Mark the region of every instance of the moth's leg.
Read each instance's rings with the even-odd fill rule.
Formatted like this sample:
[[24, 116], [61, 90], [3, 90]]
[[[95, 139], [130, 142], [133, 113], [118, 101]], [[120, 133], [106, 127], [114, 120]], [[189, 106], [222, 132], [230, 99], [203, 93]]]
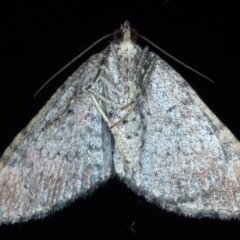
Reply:
[[143, 96], [147, 87], [147, 85], [151, 77], [152, 73], [154, 69], [156, 59], [155, 56], [152, 60], [146, 63], [144, 69], [145, 67], [142, 79], [142, 82], [140, 86], [141, 92]]
[[100, 63], [100, 66], [94, 66], [99, 69], [98, 70], [97, 73], [92, 82], [89, 86], [82, 91], [82, 92], [86, 92], [86, 91], [90, 92], [96, 96], [100, 98], [106, 102], [111, 102], [111, 101], [95, 91], [94, 88], [97, 83], [100, 79], [100, 75], [103, 82], [108, 83], [106, 84], [110, 86], [117, 92], [121, 92], [115, 85], [111, 80], [109, 80], [102, 75], [104, 75], [103, 72], [106, 73], [107, 69], [106, 64], [107, 66], [108, 57], [110, 53], [111, 49], [109, 46], [106, 50], [106, 52], [103, 57]]
[[[108, 57], [111, 51], [113, 50], [115, 56], [116, 52], [116, 50], [114, 47], [114, 50], [111, 43], [111, 46], [108, 47], [106, 51], [106, 53], [103, 58], [100, 65], [98, 72], [93, 83], [90, 87], [91, 88], [95, 87], [94, 86], [100, 78], [99, 76], [101, 75], [101, 79], [106, 85], [111, 87], [112, 90], [119, 94], [122, 94], [122, 91], [116, 86], [111, 78], [111, 74], [110, 76], [107, 66]], [[102, 74], [103, 71], [106, 74]], [[106, 75], [108, 76], [103, 76]]]
[[121, 108], [120, 104], [115, 103], [104, 96], [100, 94], [96, 91], [92, 89], [89, 89], [88, 92], [89, 92], [95, 96], [95, 97], [99, 98], [105, 102], [118, 107]]
[[[94, 88], [98, 81], [101, 79], [101, 82], [102, 80], [104, 86], [110, 87], [112, 90], [121, 95], [122, 93], [122, 91], [118, 89], [118, 87], [113, 83], [115, 82], [111, 79], [111, 75], [109, 73], [107, 66], [108, 57], [112, 48], [108, 47], [104, 56], [99, 67], [98, 71], [92, 84], [86, 89], [83, 91], [87, 91], [94, 95], [95, 97], [99, 98], [104, 101], [110, 104], [120, 107], [120, 105], [116, 103], [115, 103], [108, 98], [106, 92], [103, 96], [102, 94], [97, 92]], [[106, 75], [108, 76], [105, 76]]]
[[142, 85], [143, 71], [145, 67], [146, 63], [146, 61], [148, 54], [148, 49], [150, 48], [146, 47], [145, 47], [141, 54], [140, 59], [137, 66], [136, 75], [136, 79], [138, 83], [138, 87]]
[[128, 117], [133, 111], [138, 102], [145, 92], [147, 85], [151, 76], [152, 72], [154, 68], [155, 62], [155, 57], [150, 63], [146, 64], [145, 65], [145, 69], [144, 73], [139, 76], [139, 79], [141, 79], [141, 85], [138, 89], [137, 93], [134, 100], [133, 100], [129, 103], [121, 108], [121, 110], [122, 110], [130, 106], [132, 106], [131, 107], [127, 113], [118, 121], [111, 126], [111, 129], [116, 126]]
[[128, 112], [119, 120], [110, 127], [112, 129], [113, 128], [126, 119], [133, 111], [136, 105], [141, 97], [140, 95], [139, 98], [130, 104], [132, 105]]
[[95, 105], [100, 113], [110, 129], [111, 126], [113, 124], [111, 122], [106, 115], [100, 106], [95, 97], [92, 93], [91, 96], [93, 100], [93, 101], [95, 104]]
[[108, 47], [105, 54], [102, 59], [99, 67], [96, 66], [97, 69], [98, 67], [98, 71], [92, 83], [89, 87], [84, 90], [85, 91], [89, 90], [89, 89], [93, 88], [100, 78], [100, 76], [102, 73], [102, 72], [105, 68], [109, 54], [110, 54], [111, 49], [112, 48]]
[[115, 92], [121, 95], [122, 94], [124, 93], [114, 84], [113, 78], [112, 80], [111, 75], [110, 73], [109, 75], [109, 72], [106, 66], [102, 66], [102, 70], [103, 69], [106, 76], [102, 76], [101, 80], [109, 87]]
[[[115, 123], [113, 124], [106, 115], [99, 104], [94, 95], [95, 95], [94, 93], [90, 92], [91, 94], [91, 96], [95, 104], [95, 105], [105, 121], [110, 129], [111, 129], [117, 125], [121, 122], [128, 116], [130, 115], [135, 106], [137, 102], [137, 100], [132, 106], [130, 110], [125, 116]], [[110, 102], [110, 103], [108, 102], [109, 104], [113, 104]]]
[[92, 93], [91, 96], [98, 110], [102, 116], [108, 126], [111, 130], [112, 133], [114, 137], [115, 143], [118, 148], [123, 160], [124, 168], [126, 171], [126, 165], [127, 167], [126, 161], [126, 157], [122, 148], [118, 141], [117, 134], [116, 130], [115, 129], [113, 130], [111, 129], [112, 123], [108, 118], [100, 106], [95, 97]]

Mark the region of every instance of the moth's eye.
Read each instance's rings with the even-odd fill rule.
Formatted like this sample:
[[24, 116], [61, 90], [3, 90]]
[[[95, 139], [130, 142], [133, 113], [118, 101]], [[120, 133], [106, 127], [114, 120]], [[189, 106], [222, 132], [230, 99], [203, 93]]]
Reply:
[[138, 33], [136, 29], [132, 28], [131, 31], [131, 40], [134, 41], [137, 39], [138, 35]]
[[116, 29], [113, 34], [113, 39], [118, 42], [120, 42], [123, 38], [123, 33], [122, 29]]

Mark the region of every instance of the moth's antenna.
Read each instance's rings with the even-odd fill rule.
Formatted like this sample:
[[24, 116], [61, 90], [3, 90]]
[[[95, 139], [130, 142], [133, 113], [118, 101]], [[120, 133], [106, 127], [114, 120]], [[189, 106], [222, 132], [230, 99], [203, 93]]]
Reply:
[[180, 64], [194, 72], [199, 75], [213, 83], [215, 82], [212, 79], [201, 73], [189, 66], [179, 60], [161, 48], [159, 47], [151, 41], [143, 36], [139, 34], [138, 36], [139, 36], [146, 41], [152, 45], [160, 51]]
[[99, 39], [91, 45], [77, 56], [69, 62], [57, 72], [44, 83], [38, 90], [35, 94], [34, 97], [36, 97], [39, 92], [53, 79], [58, 75], [70, 65], [74, 62], [84, 54], [97, 44], [106, 38], [111, 36], [113, 34], [109, 34]]

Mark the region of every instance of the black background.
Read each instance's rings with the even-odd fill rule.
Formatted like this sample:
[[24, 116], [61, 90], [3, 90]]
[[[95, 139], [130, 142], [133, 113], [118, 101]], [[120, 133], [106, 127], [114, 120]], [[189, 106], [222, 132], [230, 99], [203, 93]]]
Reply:
[[[40, 86], [62, 67], [92, 43], [104, 35], [112, 32], [128, 19], [133, 27], [146, 37], [180, 60], [213, 79], [215, 83], [213, 84], [170, 59], [150, 45], [150, 49], [162, 57], [185, 78], [209, 107], [233, 133], [240, 140], [239, 91], [239, 52], [238, 48], [239, 16], [237, 4], [232, 1], [174, 0], [142, 1], [79, 1], [75, 0], [63, 1], [29, 1], [9, 1], [8, 5], [0, 6], [0, 105], [1, 109], [0, 120], [0, 156], [16, 135], [36, 114], [67, 77], [73, 73], [77, 67], [93, 54], [102, 50], [110, 42], [111, 38], [100, 43], [57, 77], [35, 98], [33, 96]], [[188, 218], [167, 212], [145, 201], [115, 179], [113, 179], [86, 198], [78, 200], [64, 209], [41, 220], [32, 220], [28, 222], [6, 226], [0, 226], [0, 238], [4, 239], [16, 237], [28, 239], [34, 239], [36, 235], [41, 238], [48, 239], [63, 237], [70, 239], [85, 239], [95, 237], [109, 239], [146, 239], [193, 238], [198, 237], [206, 239], [211, 239], [220, 237], [239, 238], [240, 222], [235, 220], [228, 221]], [[140, 39], [138, 43], [143, 47], [149, 44]]]

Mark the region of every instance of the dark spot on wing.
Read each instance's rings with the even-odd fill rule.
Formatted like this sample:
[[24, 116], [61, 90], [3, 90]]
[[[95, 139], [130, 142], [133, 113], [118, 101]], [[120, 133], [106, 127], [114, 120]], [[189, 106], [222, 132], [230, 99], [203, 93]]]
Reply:
[[74, 114], [74, 111], [72, 109], [68, 109], [67, 112], [67, 114], [72, 115]]
[[176, 109], [176, 105], [175, 105], [171, 107], [167, 110], [167, 112], [171, 112], [175, 107]]
[[114, 117], [113, 116], [113, 112], [111, 111], [109, 111], [108, 116], [110, 118]]

